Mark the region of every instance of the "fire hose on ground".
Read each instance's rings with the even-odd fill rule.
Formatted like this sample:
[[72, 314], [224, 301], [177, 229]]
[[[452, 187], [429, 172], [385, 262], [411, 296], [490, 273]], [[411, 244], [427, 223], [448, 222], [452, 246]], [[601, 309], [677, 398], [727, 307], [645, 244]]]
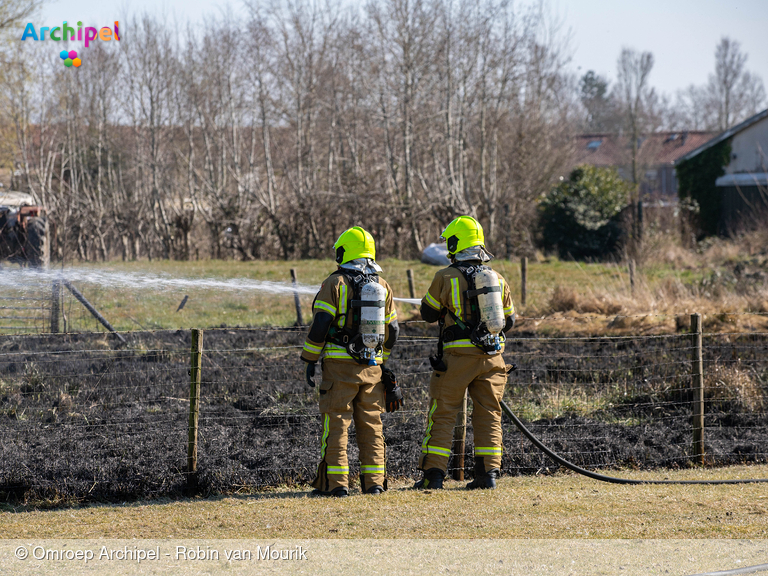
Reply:
[[768, 479], [742, 479], [720, 480], [636, 480], [609, 476], [593, 472], [578, 466], [566, 460], [551, 450], [530, 432], [504, 401], [500, 401], [502, 410], [521, 432], [525, 436], [538, 448], [557, 463], [577, 473], [599, 481], [620, 484], [638, 485], [645, 484], [672, 484], [683, 485], [700, 484], [704, 485], [737, 484], [768, 482]]

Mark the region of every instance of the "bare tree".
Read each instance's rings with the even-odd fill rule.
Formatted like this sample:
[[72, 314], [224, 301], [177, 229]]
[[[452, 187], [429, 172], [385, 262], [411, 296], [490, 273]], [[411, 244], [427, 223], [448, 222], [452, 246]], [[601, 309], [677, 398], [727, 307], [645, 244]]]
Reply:
[[0, 0], [0, 32], [5, 31], [29, 18], [34, 13], [43, 5], [43, 0]]
[[744, 118], [755, 113], [765, 98], [765, 93], [761, 79], [745, 70], [745, 66], [748, 56], [741, 51], [740, 43], [723, 36], [715, 51], [715, 73], [710, 76], [707, 91], [712, 103], [716, 105], [717, 117], [717, 127], [721, 130], [726, 130]]
[[538, 6], [520, 11], [507, 0], [394, 0], [343, 9], [332, 1], [275, 0], [268, 4], [253, 2], [245, 28], [228, 14], [182, 32], [148, 15], [131, 21], [131, 39], [114, 51], [107, 44], [89, 51], [89, 66], [76, 71], [26, 56], [13, 67], [5, 65], [6, 89], [0, 96], [0, 120], [16, 134], [13, 156], [20, 185], [44, 202], [61, 229], [56, 249], [66, 258], [191, 258], [207, 248], [212, 257], [247, 259], [313, 257], [329, 254], [331, 244], [346, 226], [362, 223], [377, 236], [381, 256], [414, 257], [458, 212], [478, 216], [494, 249], [506, 255], [529, 243], [537, 196], [548, 189], [564, 161], [571, 128], [576, 125], [576, 80], [565, 72], [568, 50], [558, 29]]
[[131, 23], [132, 36], [121, 52], [125, 74], [122, 78], [126, 91], [124, 100], [125, 112], [133, 131], [134, 154], [132, 199], [148, 206], [147, 215], [151, 218], [152, 232], [160, 242], [163, 258], [171, 258], [174, 233], [174, 227], [168, 212], [166, 197], [173, 183], [168, 169], [171, 156], [169, 148], [171, 103], [169, 97], [172, 84], [172, 66], [174, 58], [169, 30], [149, 16], [145, 15]]
[[618, 70], [616, 90], [616, 97], [624, 116], [627, 134], [630, 139], [631, 153], [631, 181], [637, 186], [640, 182], [638, 171], [638, 157], [639, 139], [646, 130], [650, 113], [650, 103], [653, 96], [653, 91], [648, 84], [648, 79], [654, 62], [653, 55], [649, 52], [637, 53], [634, 49], [624, 48], [618, 60]]
[[766, 94], [762, 78], [744, 69], [749, 55], [742, 52], [739, 42], [723, 36], [715, 51], [715, 72], [711, 74], [706, 85], [699, 87], [693, 85], [678, 93], [676, 103], [672, 112], [673, 128], [678, 127], [697, 130], [726, 130], [758, 112], [765, 106]]
[[706, 89], [692, 84], [686, 88], [677, 92], [675, 103], [668, 109], [668, 116], [665, 124], [668, 130], [710, 130], [709, 119], [712, 115]]
[[725, 130], [731, 126], [734, 115], [734, 109], [738, 106], [736, 88], [742, 76], [747, 56], [740, 51], [738, 42], [734, 42], [725, 36], [715, 50], [715, 74], [710, 76], [708, 88], [711, 97], [717, 100], [718, 126], [720, 130]]
[[408, 238], [410, 242], [404, 243], [397, 239], [398, 254], [402, 256], [402, 250], [420, 251], [423, 246], [418, 224], [420, 211], [424, 209], [420, 196], [416, 194], [415, 184], [418, 176], [417, 164], [416, 139], [426, 119], [419, 114], [430, 109], [436, 53], [435, 26], [439, 12], [437, 4], [429, 0], [388, 0], [382, 3], [370, 2], [366, 5], [370, 27], [372, 65], [377, 72], [375, 89], [379, 102], [379, 113], [384, 125], [386, 149], [386, 163], [389, 173], [389, 189], [393, 205], [401, 207], [401, 219], [396, 224], [398, 236]]

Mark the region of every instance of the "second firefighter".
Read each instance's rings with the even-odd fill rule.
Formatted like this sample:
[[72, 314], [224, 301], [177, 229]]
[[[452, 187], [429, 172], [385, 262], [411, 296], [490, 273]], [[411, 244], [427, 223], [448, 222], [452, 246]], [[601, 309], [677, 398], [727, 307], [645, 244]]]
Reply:
[[493, 257], [485, 248], [483, 229], [473, 217], [462, 216], [452, 221], [443, 232], [452, 265], [437, 272], [421, 304], [421, 315], [426, 322], [440, 322], [440, 333], [437, 356], [430, 358], [433, 369], [429, 390], [430, 400], [426, 432], [422, 443], [419, 467], [425, 473], [415, 488], [442, 488], [452, 447], [453, 431], [457, 415], [467, 390], [473, 402], [472, 422], [474, 433], [475, 478], [467, 488], [494, 488], [500, 472], [502, 454], [501, 401], [507, 379], [507, 369], [502, 354], [504, 350], [504, 333], [514, 325], [515, 313], [510, 290], [503, 277], [486, 264]]

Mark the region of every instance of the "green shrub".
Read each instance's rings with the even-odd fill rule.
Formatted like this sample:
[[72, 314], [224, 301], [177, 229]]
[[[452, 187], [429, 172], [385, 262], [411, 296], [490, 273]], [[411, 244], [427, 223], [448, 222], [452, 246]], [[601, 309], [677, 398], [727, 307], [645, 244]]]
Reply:
[[573, 170], [568, 178], [543, 197], [539, 205], [539, 219], [542, 247], [546, 250], [556, 250], [561, 258], [603, 258], [616, 252], [620, 247], [623, 235], [620, 214], [628, 201], [631, 185], [623, 180], [615, 169], [583, 165]]

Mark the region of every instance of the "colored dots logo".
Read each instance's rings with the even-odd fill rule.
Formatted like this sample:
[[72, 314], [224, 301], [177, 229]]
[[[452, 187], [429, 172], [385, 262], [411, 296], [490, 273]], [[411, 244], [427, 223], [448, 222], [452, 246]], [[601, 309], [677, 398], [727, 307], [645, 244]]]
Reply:
[[60, 57], [64, 62], [65, 67], [79, 67], [82, 63], [81, 59], [77, 56], [77, 52], [74, 50], [69, 51], [63, 50], [60, 53]]

